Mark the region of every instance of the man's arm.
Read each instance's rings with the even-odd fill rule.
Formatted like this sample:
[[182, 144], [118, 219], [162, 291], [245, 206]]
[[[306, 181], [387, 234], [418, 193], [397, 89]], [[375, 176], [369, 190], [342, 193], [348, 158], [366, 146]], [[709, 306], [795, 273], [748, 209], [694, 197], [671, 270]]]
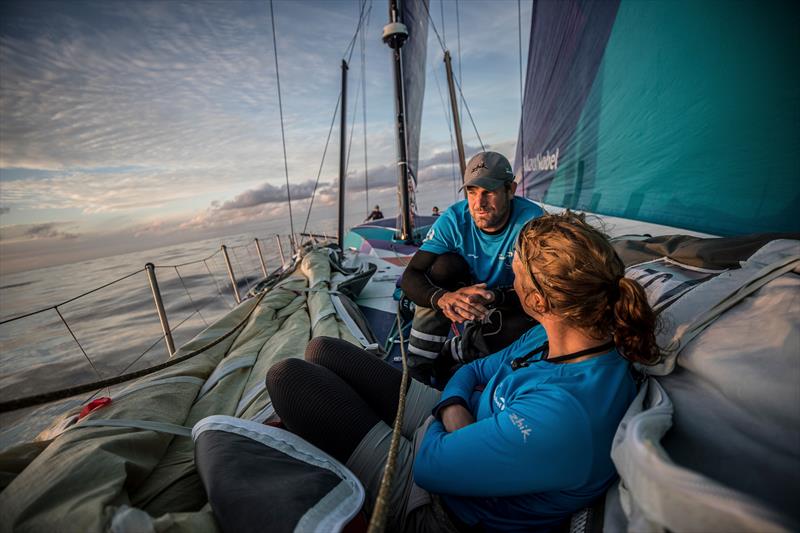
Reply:
[[430, 282], [426, 274], [440, 254], [419, 250], [414, 255], [407, 266], [402, 279], [401, 287], [405, 293], [416, 305], [424, 307], [435, 307], [434, 296], [436, 300], [446, 291]]
[[483, 318], [489, 312], [485, 306], [493, 300], [495, 296], [494, 292], [486, 289], [485, 284], [472, 285], [452, 291], [434, 285], [428, 278], [426, 274], [439, 255], [419, 249], [412, 258], [405, 270], [401, 286], [406, 295], [417, 305], [441, 310], [446, 317], [455, 322], [461, 322]]

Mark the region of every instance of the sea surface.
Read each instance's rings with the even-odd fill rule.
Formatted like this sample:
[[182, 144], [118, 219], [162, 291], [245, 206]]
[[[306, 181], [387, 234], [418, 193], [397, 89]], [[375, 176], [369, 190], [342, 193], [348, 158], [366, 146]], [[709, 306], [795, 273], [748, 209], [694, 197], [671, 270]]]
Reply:
[[[253, 234], [240, 234], [7, 275], [0, 280], [0, 322], [39, 310], [44, 311], [22, 319], [0, 324], [0, 402], [78, 385], [140, 369], [165, 361], [169, 358], [144, 265], [152, 261], [176, 347], [181, 346], [236, 305], [233, 290], [220, 246], [226, 244], [240, 295], [244, 295], [263, 275]], [[0, 414], [0, 450], [32, 439], [65, 411], [95, 396], [107, 395], [109, 390], [103, 390], [34, 408]], [[259, 238], [263, 257], [270, 272], [282, 264], [275, 234]], [[289, 253], [288, 236], [282, 239], [284, 252]]]

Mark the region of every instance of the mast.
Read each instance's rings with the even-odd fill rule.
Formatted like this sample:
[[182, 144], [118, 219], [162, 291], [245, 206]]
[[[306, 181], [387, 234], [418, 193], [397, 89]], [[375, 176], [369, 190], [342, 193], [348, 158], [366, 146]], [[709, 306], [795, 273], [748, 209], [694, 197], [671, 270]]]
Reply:
[[452, 113], [459, 159], [460, 170], [462, 181], [466, 171], [465, 156], [460, 121], [456, 96], [454, 80], [449, 50], [445, 50], [444, 57], [446, 68], [450, 99]]
[[346, 139], [347, 77], [348, 67], [347, 63], [343, 58], [341, 67], [342, 69], [342, 86], [341, 84], [342, 99], [340, 111], [340, 153], [339, 176], [339, 194], [338, 217], [338, 242], [339, 246], [343, 251], [344, 227], [345, 180], [346, 164]]
[[408, 36], [408, 30], [401, 20], [398, 4], [398, 0], [390, 0], [389, 9], [390, 22], [383, 29], [383, 40], [393, 51], [393, 60], [394, 70], [397, 141], [398, 166], [398, 189], [400, 197], [400, 217], [399, 240], [411, 244], [413, 237], [413, 225], [411, 220], [409, 186], [409, 174], [407, 157], [405, 111], [405, 98], [403, 86], [403, 71], [401, 49]]

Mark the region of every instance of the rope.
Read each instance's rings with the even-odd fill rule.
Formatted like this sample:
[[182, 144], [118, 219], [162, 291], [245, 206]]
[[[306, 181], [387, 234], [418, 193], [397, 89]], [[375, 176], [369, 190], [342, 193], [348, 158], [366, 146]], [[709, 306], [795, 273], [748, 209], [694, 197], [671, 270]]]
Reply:
[[174, 269], [188, 297], [190, 302], [202, 319], [206, 326], [208, 326], [208, 323], [200, 312], [200, 310], [192, 298], [189, 291], [187, 286], [184, 281], [179, 271], [177, 266], [175, 266]]
[[409, 377], [407, 359], [400, 315], [400, 310], [398, 305], [396, 321], [400, 337], [400, 344], [402, 360], [402, 373], [398, 406], [393, 428], [392, 437], [384, 471], [372, 516], [369, 524], [368, 533], [375, 533], [384, 531], [390, 503], [388, 498], [391, 485], [395, 473], [397, 456], [400, 440], [406, 402], [406, 392]]
[[290, 187], [289, 180], [288, 163], [285, 138], [280, 81], [275, 24], [273, 5], [273, 0], [270, 0], [270, 14], [272, 30], [273, 47], [275, 64], [277, 88], [281, 129], [283, 153], [284, 158], [285, 176], [287, 191], [287, 196], [289, 215], [290, 228], [293, 240], [294, 238], [294, 231]]
[[56, 308], [72, 302], [78, 299], [93, 293], [138, 274], [146, 270], [143, 268], [96, 288], [64, 301], [52, 306], [44, 308], [22, 315], [0, 321], [0, 325], [15, 321], [48, 311], [53, 310], [57, 310]]
[[151, 374], [187, 360], [215, 346], [230, 336], [246, 323], [267, 293], [263, 292], [257, 298], [252, 308], [242, 320], [230, 330], [207, 345], [180, 357], [174, 358], [164, 363], [145, 369], [94, 382], [40, 394], [7, 401], [0, 403], [0, 413], [11, 411], [47, 403], [119, 384], [130, 380]]

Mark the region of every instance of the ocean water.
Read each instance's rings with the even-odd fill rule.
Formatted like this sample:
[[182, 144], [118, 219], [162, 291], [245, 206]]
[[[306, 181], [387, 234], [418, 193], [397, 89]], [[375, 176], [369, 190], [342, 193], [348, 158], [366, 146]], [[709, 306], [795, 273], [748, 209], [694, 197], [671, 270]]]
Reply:
[[[241, 234], [149, 250], [3, 276], [0, 286], [0, 321], [57, 305], [57, 310], [50, 309], [26, 318], [0, 325], [0, 402], [81, 384], [152, 366], [169, 358], [144, 266], [148, 261], [156, 264], [156, 275], [176, 347], [183, 344], [235, 306], [232, 286], [220, 248], [221, 243], [226, 244], [241, 296], [263, 276], [252, 234]], [[0, 450], [34, 437], [60, 414], [94, 396], [88, 394], [34, 408], [0, 414]], [[268, 272], [280, 266], [280, 255], [274, 235], [259, 238]], [[69, 302], [72, 298], [107, 284], [111, 285]], [[288, 253], [288, 237], [283, 237], [283, 249]], [[110, 392], [105, 389], [94, 393], [101, 396]]]

